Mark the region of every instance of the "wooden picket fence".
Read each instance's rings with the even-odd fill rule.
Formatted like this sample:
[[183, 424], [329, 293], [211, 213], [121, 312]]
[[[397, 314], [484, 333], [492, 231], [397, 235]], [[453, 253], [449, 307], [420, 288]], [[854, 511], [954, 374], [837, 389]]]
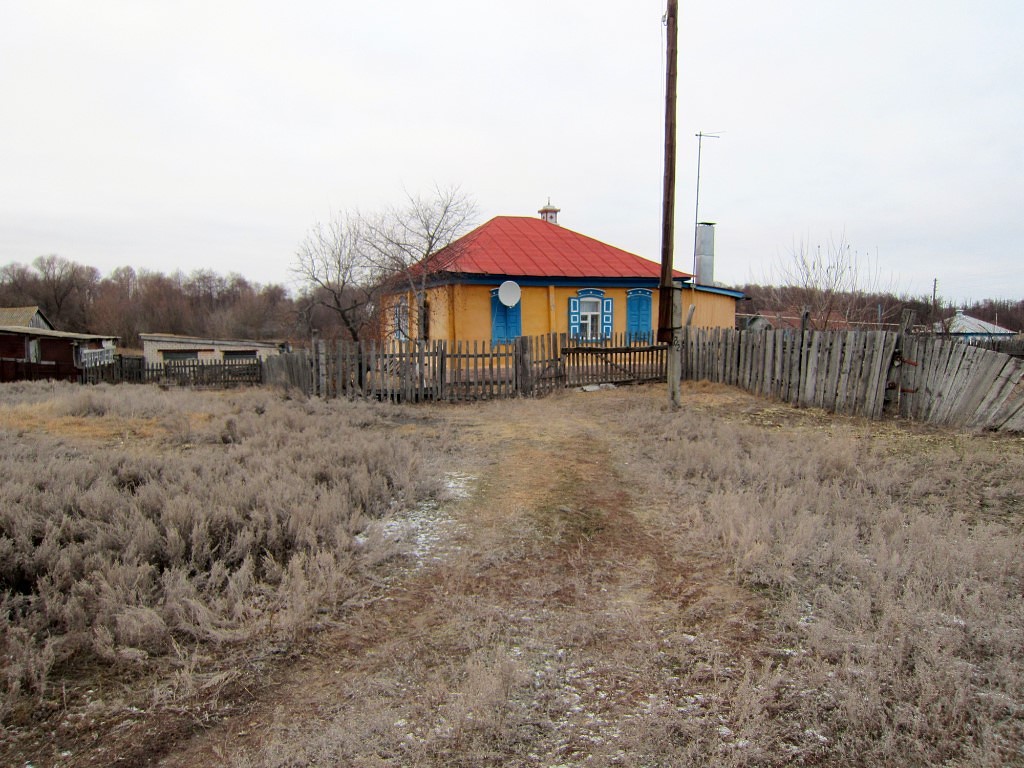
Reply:
[[[665, 380], [667, 346], [653, 343], [652, 338], [621, 335], [594, 341], [573, 340], [562, 333], [533, 337], [522, 337], [508, 343], [496, 344], [478, 341], [440, 341], [340, 342], [334, 345], [317, 344], [311, 356], [302, 358], [303, 352], [268, 359], [267, 381], [298, 386], [310, 394], [325, 397], [370, 398], [394, 402], [443, 401], [456, 402], [509, 397], [542, 395], [557, 389], [604, 383], [621, 384]], [[300, 372], [307, 363], [311, 369], [308, 377]]]
[[215, 388], [224, 388], [242, 385], [258, 385], [264, 382], [263, 367], [258, 360], [220, 361], [189, 360], [150, 364], [145, 364], [141, 357], [125, 357], [117, 356], [113, 362], [81, 369], [79, 379], [82, 384], [116, 383], [154, 383], [164, 386]]
[[[1024, 431], [1024, 360], [945, 337], [915, 335], [904, 331], [738, 330], [685, 328], [682, 335], [682, 379], [720, 382], [798, 406], [875, 419], [896, 415], [926, 423], [995, 430]], [[667, 374], [667, 345], [654, 343], [652, 339], [620, 336], [591, 343], [553, 335], [520, 338], [509, 344], [438, 341], [319, 343], [312, 353], [296, 352], [268, 360], [264, 365], [266, 382], [296, 387], [310, 395], [408, 402], [429, 400], [453, 402], [545, 394], [558, 389], [606, 383], [665, 381]]]

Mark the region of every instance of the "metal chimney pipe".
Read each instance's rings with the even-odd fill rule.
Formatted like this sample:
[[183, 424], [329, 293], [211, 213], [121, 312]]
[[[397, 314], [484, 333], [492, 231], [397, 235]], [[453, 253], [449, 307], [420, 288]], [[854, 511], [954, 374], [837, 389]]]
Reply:
[[696, 239], [696, 273], [694, 279], [695, 283], [701, 285], [714, 285], [714, 230], [715, 224], [711, 222], [702, 222], [697, 224]]

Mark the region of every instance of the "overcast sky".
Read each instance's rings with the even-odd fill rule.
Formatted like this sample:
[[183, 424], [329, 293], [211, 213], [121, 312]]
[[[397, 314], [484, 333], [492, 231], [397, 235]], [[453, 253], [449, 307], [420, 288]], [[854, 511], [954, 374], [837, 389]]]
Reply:
[[[664, 0], [369, 1], [148, 0], [0, 0], [0, 265], [52, 252], [107, 272], [121, 265], [167, 272], [208, 268], [262, 282], [290, 283], [293, 253], [310, 226], [340, 210], [372, 211], [440, 185], [458, 185], [477, 200], [480, 223], [496, 215], [534, 215], [550, 196], [564, 226], [657, 261], [660, 257], [665, 49]], [[883, 286], [900, 293], [931, 294], [933, 278], [946, 299], [1024, 298], [1024, 7], [1020, 0], [863, 0], [855, 4], [828, 0], [680, 0], [676, 267], [690, 271], [699, 131], [722, 134], [702, 142], [699, 219], [716, 222], [716, 279], [727, 284], [767, 280], [795, 248], [846, 242]]]

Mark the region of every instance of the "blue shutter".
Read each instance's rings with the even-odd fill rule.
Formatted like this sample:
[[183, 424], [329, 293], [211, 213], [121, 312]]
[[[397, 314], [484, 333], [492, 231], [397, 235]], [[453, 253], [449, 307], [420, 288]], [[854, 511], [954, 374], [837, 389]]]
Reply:
[[601, 333], [604, 338], [611, 338], [613, 330], [613, 299], [609, 298], [605, 298], [602, 302], [602, 315], [601, 319], [602, 325], [602, 329]]
[[497, 289], [491, 291], [491, 313], [492, 333], [491, 344], [508, 343], [521, 335], [521, 300], [513, 307], [507, 307], [498, 300]]
[[569, 332], [570, 338], [580, 337], [580, 301], [578, 297], [569, 297]]
[[504, 311], [504, 307], [500, 302], [497, 295], [497, 289], [491, 292], [491, 319], [492, 331], [491, 344], [501, 343], [505, 338], [507, 333], [507, 328], [506, 315]]
[[522, 335], [521, 324], [521, 312], [522, 302], [521, 300], [512, 307], [504, 307], [506, 318], [506, 337], [508, 341], [512, 341]]
[[635, 289], [627, 292], [627, 331], [631, 340], [638, 340], [650, 338], [651, 328], [652, 306], [652, 292], [644, 289]]

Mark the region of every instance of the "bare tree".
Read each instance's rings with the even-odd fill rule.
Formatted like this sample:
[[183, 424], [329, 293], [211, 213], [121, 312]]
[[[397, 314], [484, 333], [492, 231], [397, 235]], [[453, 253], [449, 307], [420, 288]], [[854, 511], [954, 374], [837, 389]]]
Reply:
[[292, 271], [307, 287], [305, 315], [310, 315], [314, 306], [324, 307], [335, 315], [352, 339], [358, 340], [369, 323], [375, 284], [378, 280], [377, 271], [366, 246], [365, 229], [362, 219], [355, 214], [339, 214], [326, 224], [318, 223], [313, 226], [298, 249]]
[[381, 214], [365, 220], [367, 255], [380, 276], [407, 287], [414, 298], [416, 311], [416, 334], [422, 337], [426, 328], [426, 291], [430, 276], [441, 269], [457, 255], [449, 246], [469, 229], [477, 216], [476, 204], [473, 198], [456, 186], [443, 187], [437, 186], [430, 197], [408, 195], [405, 206], [388, 209]]
[[476, 213], [475, 202], [457, 187], [436, 187], [431, 197], [407, 195], [406, 204], [372, 214], [340, 213], [326, 225], [318, 223], [311, 229], [297, 251], [292, 273], [306, 286], [304, 317], [311, 321], [317, 306], [330, 310], [353, 339], [359, 339], [371, 329], [376, 299], [381, 290], [406, 288], [415, 298], [417, 334], [423, 335], [426, 324], [426, 290], [429, 279], [453, 254], [445, 249], [467, 230]]
[[92, 267], [85, 266], [56, 255], [39, 256], [32, 262], [32, 270], [21, 264], [9, 264], [0, 271], [0, 296], [5, 304], [38, 304], [50, 320], [61, 330], [86, 331], [88, 309], [99, 281], [99, 271]]
[[[877, 263], [852, 249], [843, 235], [838, 240], [832, 239], [824, 246], [811, 247], [804, 241], [794, 245], [787, 257], [779, 259], [775, 267], [775, 273], [769, 281], [773, 286], [770, 299], [777, 311], [807, 309], [811, 326], [821, 331], [840, 323], [870, 323], [885, 320], [893, 309], [871, 299], [890, 290], [880, 286], [880, 271]], [[882, 316], [879, 320], [879, 306]]]

